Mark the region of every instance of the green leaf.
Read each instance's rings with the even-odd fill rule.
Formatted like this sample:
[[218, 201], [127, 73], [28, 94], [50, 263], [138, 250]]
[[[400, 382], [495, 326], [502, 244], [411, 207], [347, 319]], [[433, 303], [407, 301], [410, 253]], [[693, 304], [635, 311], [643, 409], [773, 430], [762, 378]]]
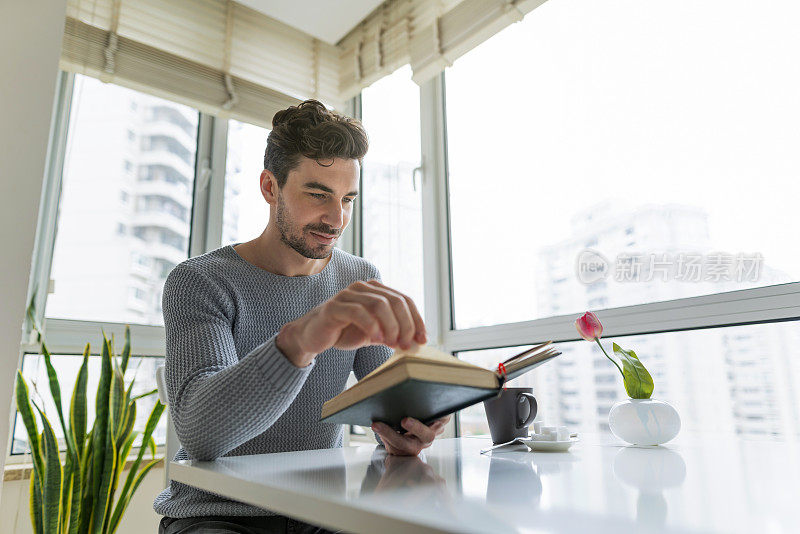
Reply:
[[137, 456], [129, 472], [122, 490], [120, 492], [116, 507], [110, 523], [111, 529], [113, 532], [114, 518], [121, 516], [126, 505], [126, 499], [130, 498], [135, 490], [134, 484], [136, 472], [139, 468], [147, 446], [165, 408], [165, 405], [158, 401], [156, 401], [146, 424], [142, 439], [142, 443]]
[[136, 419], [136, 402], [128, 403], [128, 407], [126, 410], [125, 420], [123, 424], [124, 425], [122, 430], [117, 437], [117, 448], [119, 451], [131, 433]]
[[[109, 430], [110, 432], [110, 397], [113, 378], [112, 371], [110, 344], [103, 332], [102, 364], [99, 383], [96, 396], [96, 412], [93, 430], [93, 449], [91, 503], [91, 522], [90, 531], [96, 533], [102, 531], [105, 513], [105, 505], [107, 501], [107, 494], [101, 494], [101, 485], [110, 479], [111, 473], [106, 470], [110, 460], [106, 458]], [[113, 457], [110, 462], [113, 467]]]
[[60, 383], [55, 370], [52, 364], [51, 355], [44, 342], [41, 343], [41, 351], [43, 355], [48, 376], [49, 387], [56, 409], [57, 413], [67, 445], [67, 454], [71, 456], [76, 456], [76, 448], [72, 438], [72, 434], [67, 428], [63, 413]]
[[31, 474], [29, 492], [29, 501], [32, 529], [35, 534], [42, 534], [43, 530], [42, 519], [42, 497], [38, 474], [35, 469]]
[[129, 325], [126, 325], [125, 332], [125, 343], [122, 352], [121, 356], [122, 360], [121, 367], [123, 374], [126, 372], [131, 352], [130, 327]]
[[125, 398], [125, 391], [123, 375], [116, 358], [112, 356], [113, 367], [112, 372], [113, 380], [111, 390], [111, 425], [113, 438], [116, 439], [122, 428], [124, 416], [124, 411], [127, 406], [124, 402]]
[[79, 466], [75, 464], [74, 459], [72, 455], [67, 454], [63, 470], [63, 478], [61, 497], [61, 522], [59, 532], [66, 532], [68, 527], [71, 510], [71, 501], [73, 484], [77, 470]]
[[16, 401], [17, 409], [21, 416], [27, 432], [34, 470], [43, 476], [44, 470], [44, 461], [40, 444], [40, 436], [37, 423], [35, 418], [30, 400], [28, 386], [21, 372], [18, 369], [16, 379]]
[[109, 418], [108, 425], [109, 427], [106, 440], [106, 446], [104, 468], [102, 474], [102, 480], [100, 488], [100, 501], [95, 504], [95, 520], [94, 529], [95, 533], [103, 533], [107, 531], [107, 524], [111, 514], [115, 484], [114, 480], [118, 475], [119, 463], [117, 459], [116, 441], [113, 435], [112, 422]]
[[120, 450], [119, 457], [121, 458], [121, 462], [127, 462], [127, 458], [130, 453], [133, 443], [138, 435], [139, 435], [139, 431], [133, 431], [128, 437]]
[[70, 429], [78, 457], [78, 464], [84, 451], [84, 446], [86, 434], [87, 418], [87, 394], [88, 364], [90, 353], [90, 346], [87, 342], [83, 355], [83, 361], [79, 371], [73, 391], [70, 406]]
[[631, 398], [636, 399], [645, 399], [650, 398], [654, 389], [653, 379], [633, 350], [626, 350], [613, 343], [613, 352], [620, 358], [623, 366], [623, 372], [624, 384], [626, 391]]
[[82, 515], [82, 502], [81, 498], [84, 485], [84, 478], [86, 466], [85, 462], [81, 461], [74, 472], [74, 477], [71, 494], [70, 511], [69, 524], [67, 534], [78, 534]]
[[94, 427], [88, 432], [84, 456], [82, 457], [81, 468], [82, 478], [81, 509], [77, 531], [83, 534], [88, 532], [92, 517], [93, 507], [93, 492], [94, 480], [93, 461], [94, 455], [93, 446]]
[[152, 390], [138, 395], [133, 397], [129, 400], [134, 401], [135, 401], [148, 396], [155, 394], [157, 394], [158, 390], [157, 388], [156, 388]]
[[129, 495], [121, 496], [110, 522], [108, 532], [113, 534], [116, 530], [118, 528], [121, 517], [124, 513], [133, 495], [143, 479], [151, 469], [161, 461], [161, 458], [148, 463], [135, 478]]
[[44, 458], [45, 464], [44, 475], [40, 479], [42, 487], [42, 527], [43, 534], [59, 534], [60, 519], [61, 515], [60, 502], [62, 482], [62, 468], [57, 441], [51, 425], [43, 411], [34, 402], [35, 406], [41, 417], [44, 430]]

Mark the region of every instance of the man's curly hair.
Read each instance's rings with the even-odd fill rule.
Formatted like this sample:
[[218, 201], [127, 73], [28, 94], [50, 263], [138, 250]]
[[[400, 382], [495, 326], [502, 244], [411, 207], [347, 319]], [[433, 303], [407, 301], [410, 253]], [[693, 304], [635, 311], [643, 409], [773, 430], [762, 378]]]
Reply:
[[319, 101], [310, 99], [275, 114], [272, 121], [272, 130], [268, 137], [264, 160], [264, 168], [274, 174], [280, 188], [285, 185], [289, 172], [297, 166], [303, 156], [317, 161], [319, 165], [328, 166], [332, 164], [326, 162], [334, 158], [357, 159], [361, 165], [368, 148], [368, 139], [367, 134], [360, 121], [330, 111]]

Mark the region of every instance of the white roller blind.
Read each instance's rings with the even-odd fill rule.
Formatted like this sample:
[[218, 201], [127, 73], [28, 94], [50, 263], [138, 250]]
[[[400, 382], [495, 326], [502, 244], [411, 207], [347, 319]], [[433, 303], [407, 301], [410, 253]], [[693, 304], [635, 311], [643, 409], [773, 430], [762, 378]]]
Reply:
[[521, 20], [527, 14], [547, 0], [523, 0], [513, 1], [491, 0], [464, 0], [422, 30], [412, 44], [410, 54], [410, 61], [413, 72], [413, 80], [420, 84], [436, 75], [458, 58], [513, 23]]
[[386, 0], [334, 47], [258, 12], [229, 0], [69, 0], [61, 67], [184, 103], [206, 112], [269, 127], [273, 113], [306, 98], [315, 98], [341, 110], [346, 100], [358, 94], [365, 87], [409, 62], [416, 82], [421, 83], [434, 76], [460, 56], [542, 4], [545, 0]]
[[340, 93], [343, 98], [351, 97], [367, 86], [404, 64], [410, 63], [413, 71], [413, 79], [420, 84], [439, 73], [456, 59], [542, 4], [544, 0], [390, 0], [369, 16], [338, 44], [341, 51], [341, 76]]
[[306, 98], [317, 98], [329, 105], [341, 109], [344, 101], [339, 95], [339, 75], [340, 54], [337, 48], [237, 3], [224, 0], [69, 0], [60, 68], [85, 74], [193, 106], [203, 111], [268, 127], [275, 112]]

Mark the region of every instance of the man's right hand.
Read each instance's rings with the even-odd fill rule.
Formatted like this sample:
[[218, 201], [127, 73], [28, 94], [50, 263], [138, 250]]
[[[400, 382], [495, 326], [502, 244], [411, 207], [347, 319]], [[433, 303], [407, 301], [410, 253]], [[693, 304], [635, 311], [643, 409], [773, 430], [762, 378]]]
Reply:
[[377, 280], [355, 282], [303, 316], [283, 326], [276, 339], [277, 348], [297, 367], [306, 367], [316, 355], [332, 347], [344, 350], [351, 350], [374, 344], [384, 344], [393, 348], [408, 349], [414, 344], [425, 344], [427, 340], [424, 323], [412, 299], [404, 294], [386, 286]]

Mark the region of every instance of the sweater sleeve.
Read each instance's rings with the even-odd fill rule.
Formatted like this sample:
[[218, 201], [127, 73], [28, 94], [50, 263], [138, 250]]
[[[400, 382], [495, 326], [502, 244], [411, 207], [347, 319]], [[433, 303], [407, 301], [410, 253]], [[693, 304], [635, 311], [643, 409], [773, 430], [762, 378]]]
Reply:
[[165, 373], [170, 411], [178, 438], [189, 456], [201, 460], [213, 460], [264, 432], [282, 415], [296, 397], [316, 361], [303, 368], [295, 367], [275, 345], [276, 333], [242, 358], [237, 354], [232, 332], [233, 304], [225, 293], [202, 274], [189, 266], [182, 264], [172, 270], [165, 283], [162, 301], [166, 335], [166, 352]]

